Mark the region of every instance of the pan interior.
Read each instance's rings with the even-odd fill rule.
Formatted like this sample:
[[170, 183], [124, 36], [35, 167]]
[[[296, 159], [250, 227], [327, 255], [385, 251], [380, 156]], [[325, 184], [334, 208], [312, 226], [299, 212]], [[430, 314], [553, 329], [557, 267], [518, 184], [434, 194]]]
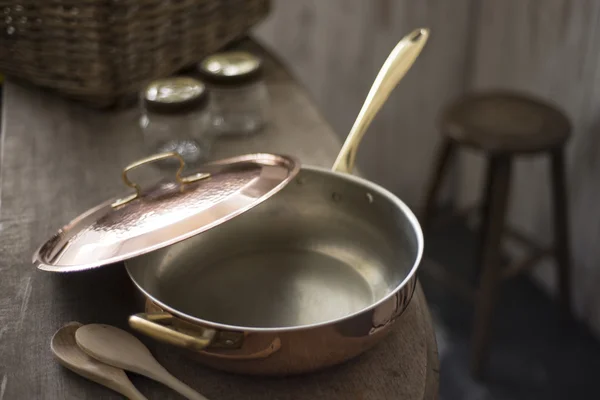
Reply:
[[270, 200], [224, 224], [183, 242], [129, 261], [127, 267], [133, 279], [148, 294], [160, 303], [190, 317], [225, 325], [254, 328], [287, 328], [310, 325], [336, 320], [365, 309], [395, 290], [408, 274], [417, 256], [418, 239], [411, 222], [388, 196], [351, 180], [324, 171], [303, 169], [296, 180]]
[[[244, 254], [217, 262], [202, 270], [189, 268], [176, 286], [167, 283], [159, 285], [159, 294], [188, 315], [200, 315], [204, 319], [230, 325], [238, 325], [254, 327], [270, 327], [308, 325], [345, 316], [370, 305], [374, 299], [374, 293], [366, 280], [357, 272], [342, 261], [326, 254], [306, 249], [274, 249]], [[200, 293], [201, 301], [197, 301], [198, 296], [190, 296], [191, 291]]]

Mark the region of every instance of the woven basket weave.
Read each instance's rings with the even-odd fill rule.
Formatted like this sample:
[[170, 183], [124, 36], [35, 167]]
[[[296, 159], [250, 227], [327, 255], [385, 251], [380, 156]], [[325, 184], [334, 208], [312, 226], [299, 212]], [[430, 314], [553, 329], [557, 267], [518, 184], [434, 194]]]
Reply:
[[199, 61], [204, 57], [245, 34], [269, 12], [270, 0], [0, 0], [0, 72], [99, 106], [108, 106], [119, 102], [119, 98], [137, 93], [147, 81], [170, 75]]

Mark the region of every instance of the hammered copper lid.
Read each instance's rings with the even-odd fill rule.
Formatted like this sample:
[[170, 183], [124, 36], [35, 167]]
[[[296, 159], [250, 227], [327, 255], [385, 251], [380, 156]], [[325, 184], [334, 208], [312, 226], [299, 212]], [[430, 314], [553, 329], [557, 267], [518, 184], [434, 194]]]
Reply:
[[[39, 269], [58, 272], [80, 271], [118, 262], [168, 246], [210, 229], [248, 210], [264, 201], [287, 185], [299, 171], [300, 165], [294, 158], [270, 154], [253, 154], [222, 160], [205, 165], [196, 173], [190, 176], [182, 176], [184, 162], [177, 153], [165, 153], [142, 160], [128, 166], [123, 172], [123, 179], [128, 186], [135, 189], [135, 193], [124, 198], [107, 201], [81, 215], [62, 228], [35, 252], [33, 261]], [[127, 173], [136, 167], [168, 157], [176, 157], [181, 163], [174, 179], [165, 180], [145, 190], [130, 180]]]

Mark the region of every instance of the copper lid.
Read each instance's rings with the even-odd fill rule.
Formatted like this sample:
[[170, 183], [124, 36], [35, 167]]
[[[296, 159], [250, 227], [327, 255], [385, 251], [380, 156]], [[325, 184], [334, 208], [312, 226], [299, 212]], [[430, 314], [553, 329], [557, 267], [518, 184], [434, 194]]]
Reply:
[[[183, 160], [177, 153], [165, 153], [142, 160], [128, 166], [123, 172], [123, 179], [127, 185], [135, 189], [135, 193], [124, 198], [108, 201], [84, 213], [62, 228], [35, 252], [33, 261], [39, 269], [58, 272], [80, 271], [126, 260], [173, 244], [205, 231], [230, 219], [248, 210], [264, 201], [287, 185], [299, 171], [300, 165], [294, 158], [269, 154], [252, 154], [218, 161], [202, 166], [197, 173], [190, 176], [181, 176], [184, 166]], [[128, 178], [128, 171], [147, 163], [159, 160], [175, 156], [181, 163], [174, 179], [165, 180], [144, 190]]]

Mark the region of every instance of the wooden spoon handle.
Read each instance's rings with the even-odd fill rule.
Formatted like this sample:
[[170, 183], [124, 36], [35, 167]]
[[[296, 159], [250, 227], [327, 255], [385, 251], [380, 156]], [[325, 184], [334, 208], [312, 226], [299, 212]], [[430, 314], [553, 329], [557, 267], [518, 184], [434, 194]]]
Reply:
[[132, 400], [148, 400], [142, 393], [138, 391], [136, 387], [132, 384], [130, 385], [121, 387], [121, 391], [120, 389], [119, 392], [129, 399]]
[[151, 378], [158, 381], [162, 383], [181, 394], [181, 395], [190, 400], [208, 400], [207, 398], [199, 393], [176, 378], [167, 371], [161, 365], [161, 372], [152, 374]]

